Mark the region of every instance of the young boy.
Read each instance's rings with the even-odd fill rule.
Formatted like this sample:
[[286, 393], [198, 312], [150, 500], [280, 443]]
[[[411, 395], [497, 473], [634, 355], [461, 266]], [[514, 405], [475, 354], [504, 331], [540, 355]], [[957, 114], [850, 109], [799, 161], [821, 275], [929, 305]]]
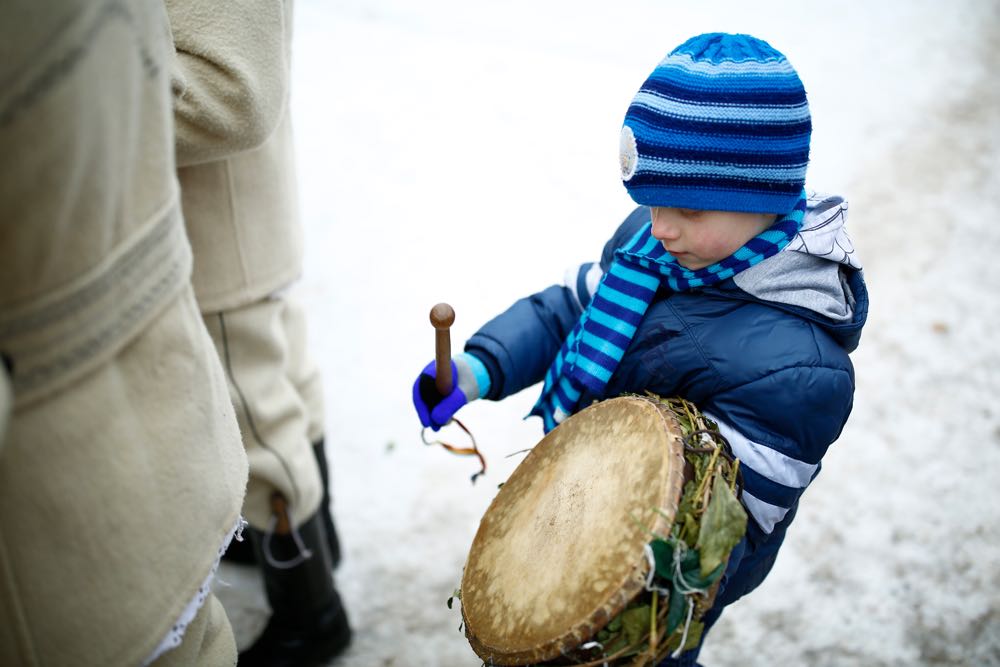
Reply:
[[[758, 586], [771, 568], [804, 489], [818, 473], [825, 450], [839, 435], [853, 406], [854, 372], [847, 354], [856, 348], [867, 313], [867, 294], [860, 265], [844, 229], [847, 205], [840, 197], [808, 196], [804, 190], [811, 126], [805, 90], [786, 57], [761, 40], [746, 35], [706, 34], [693, 37], [672, 51], [645, 81], [626, 113], [621, 136], [621, 168], [624, 185], [639, 207], [628, 216], [606, 245], [600, 262], [581, 265], [563, 286], [554, 286], [521, 300], [480, 329], [453, 360], [456, 389], [444, 398], [434, 390], [432, 362], [414, 384], [413, 400], [423, 425], [438, 429], [465, 403], [476, 398], [500, 399], [544, 379], [543, 391], [531, 414], [542, 416], [546, 433], [571, 414], [598, 400], [629, 392], [685, 397], [716, 421], [741, 462], [745, 485], [741, 500], [750, 518], [746, 536], [733, 552], [714, 607], [704, 617], [706, 631], [725, 607]], [[663, 664], [694, 665], [699, 647]]]

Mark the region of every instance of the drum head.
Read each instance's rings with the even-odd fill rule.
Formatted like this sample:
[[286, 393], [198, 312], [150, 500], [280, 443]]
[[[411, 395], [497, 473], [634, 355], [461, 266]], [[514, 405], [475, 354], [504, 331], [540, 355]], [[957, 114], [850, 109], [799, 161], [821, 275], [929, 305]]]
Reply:
[[652, 538], [651, 530], [664, 535], [670, 530], [682, 490], [684, 460], [680, 430], [670, 413], [655, 402], [639, 397], [622, 397], [594, 404], [563, 422], [536, 445], [503, 486], [485, 514], [470, 550], [461, 586], [465, 631], [474, 650], [485, 661], [500, 665], [527, 664], [549, 660], [584, 643], [613, 618], [642, 589], [648, 567], [643, 548]]

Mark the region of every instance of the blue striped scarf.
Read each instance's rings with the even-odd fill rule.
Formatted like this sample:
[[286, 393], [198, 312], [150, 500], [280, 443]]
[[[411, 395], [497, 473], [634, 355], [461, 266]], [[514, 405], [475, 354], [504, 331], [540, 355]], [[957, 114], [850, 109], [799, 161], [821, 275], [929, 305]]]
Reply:
[[615, 251], [611, 266], [602, 278], [592, 299], [564, 343], [546, 374], [541, 395], [530, 414], [542, 416], [546, 433], [580, 408], [580, 399], [585, 389], [598, 398], [603, 398], [603, 392], [630, 344], [657, 290], [662, 287], [677, 292], [713, 285], [753, 266], [783, 249], [800, 229], [806, 207], [806, 199], [804, 191], [791, 212], [780, 218], [769, 228], [749, 241], [730, 256], [708, 267], [691, 270], [680, 265], [651, 234], [651, 223], [647, 223], [623, 246]]

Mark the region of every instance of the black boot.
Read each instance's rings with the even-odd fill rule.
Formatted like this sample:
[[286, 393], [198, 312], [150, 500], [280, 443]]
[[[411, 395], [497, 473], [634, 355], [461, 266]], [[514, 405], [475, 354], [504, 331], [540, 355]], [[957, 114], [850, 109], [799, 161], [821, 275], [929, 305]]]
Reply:
[[321, 511], [316, 513], [297, 528], [299, 542], [290, 526], [281, 494], [274, 494], [280, 499], [275, 508], [278, 521], [273, 533], [267, 534], [248, 528], [263, 575], [267, 597], [272, 609], [272, 615], [264, 631], [252, 646], [239, 656], [239, 667], [306, 667], [322, 665], [344, 651], [351, 639], [351, 632], [345, 610], [334, 584], [328, 543]]
[[329, 473], [324, 444], [324, 438], [321, 437], [313, 446], [314, 453], [321, 475], [323, 495], [320, 507], [328, 540], [332, 564], [334, 568], [339, 566], [341, 559], [341, 553], [338, 535], [335, 529], [331, 509], [330, 482]]
[[[329, 550], [333, 568], [337, 568], [341, 560], [341, 553], [339, 539], [333, 521], [331, 509], [331, 498], [329, 488], [329, 474], [328, 465], [325, 454], [324, 439], [320, 438], [312, 447], [321, 476], [323, 493], [320, 508], [329, 545]], [[222, 557], [224, 561], [244, 565], [250, 565], [257, 562], [255, 551], [249, 539], [241, 541], [233, 540]]]

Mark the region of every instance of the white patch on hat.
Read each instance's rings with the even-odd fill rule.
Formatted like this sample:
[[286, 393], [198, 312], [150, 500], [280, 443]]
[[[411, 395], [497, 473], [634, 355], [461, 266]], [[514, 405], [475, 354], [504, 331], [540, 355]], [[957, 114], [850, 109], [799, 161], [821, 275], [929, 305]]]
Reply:
[[636, 171], [638, 161], [638, 157], [636, 141], [633, 131], [628, 125], [622, 127], [620, 138], [620, 151], [619, 158], [620, 162], [621, 176], [623, 181], [628, 181], [632, 178]]

